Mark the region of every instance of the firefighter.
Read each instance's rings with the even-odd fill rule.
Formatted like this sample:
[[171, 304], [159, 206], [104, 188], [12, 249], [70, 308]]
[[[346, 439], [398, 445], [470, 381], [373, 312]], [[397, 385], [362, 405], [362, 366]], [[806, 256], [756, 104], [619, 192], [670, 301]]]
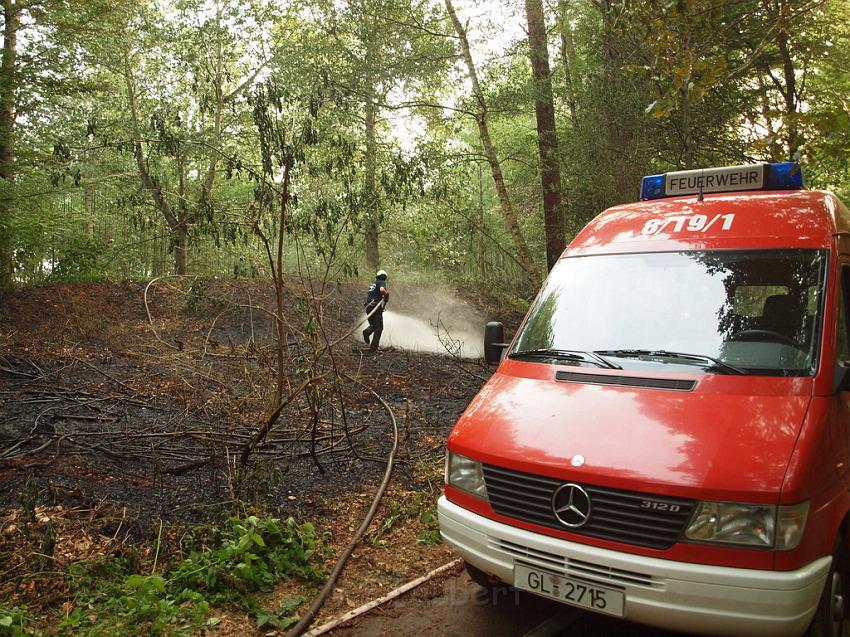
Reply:
[[373, 352], [378, 351], [380, 339], [383, 329], [383, 311], [389, 299], [389, 294], [386, 286], [387, 274], [386, 270], [378, 270], [376, 274], [376, 279], [369, 287], [364, 305], [368, 318], [369, 326], [362, 331], [363, 339]]

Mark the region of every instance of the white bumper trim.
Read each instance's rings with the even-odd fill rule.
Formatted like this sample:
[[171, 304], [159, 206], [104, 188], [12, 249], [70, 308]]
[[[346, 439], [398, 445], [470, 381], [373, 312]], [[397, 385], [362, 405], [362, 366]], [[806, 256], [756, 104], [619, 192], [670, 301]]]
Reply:
[[713, 635], [794, 636], [804, 633], [816, 608], [831, 562], [831, 557], [822, 557], [796, 571], [785, 572], [723, 567], [672, 561], [604, 549], [535, 533], [500, 523], [467, 510], [441, 497], [438, 506], [441, 535], [465, 560], [483, 571], [508, 583], [512, 583], [514, 562], [518, 561], [574, 577], [579, 577], [625, 590], [625, 619], [669, 629]]

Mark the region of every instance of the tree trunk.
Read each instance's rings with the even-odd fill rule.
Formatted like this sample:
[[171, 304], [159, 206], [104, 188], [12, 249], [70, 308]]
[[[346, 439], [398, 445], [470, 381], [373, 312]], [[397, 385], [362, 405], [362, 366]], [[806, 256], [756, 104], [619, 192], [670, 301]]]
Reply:
[[569, 22], [568, 0], [558, 0], [560, 26], [559, 31], [561, 43], [561, 53], [564, 76], [565, 89], [573, 130], [578, 130], [578, 122], [577, 95], [573, 73], [573, 68], [576, 57], [572, 26]]
[[176, 206], [177, 223], [172, 229], [175, 235], [175, 273], [179, 275], [187, 275], [189, 217], [188, 196], [186, 185], [187, 169], [185, 154], [180, 149], [177, 154], [178, 189], [177, 208]]
[[285, 359], [284, 355], [286, 346], [287, 338], [284, 320], [284, 284], [283, 273], [285, 234], [287, 219], [291, 170], [291, 165], [287, 163], [283, 166], [282, 183], [282, 188], [280, 196], [280, 210], [277, 240], [277, 251], [276, 260], [271, 263], [271, 267], [275, 286], [276, 309], [275, 320], [278, 339], [277, 348], [276, 392], [272, 405], [272, 412], [279, 409], [283, 396], [283, 389], [286, 377]]
[[525, 4], [528, 26], [529, 51], [533, 79], [540, 165], [540, 172], [543, 195], [543, 203], [547, 266], [550, 271], [565, 249], [564, 215], [561, 203], [561, 178], [553, 96], [551, 81], [546, 28], [542, 0], [526, 0]]
[[[181, 275], [187, 274], [187, 256], [188, 252], [189, 216], [185, 179], [186, 173], [185, 157], [179, 152], [177, 156], [178, 170], [178, 191], [177, 211], [172, 207], [157, 180], [150, 172], [141, 137], [141, 130], [137, 108], [134, 79], [130, 63], [129, 50], [124, 49], [124, 75], [134, 135], [134, 154], [138, 171], [144, 188], [149, 192], [154, 204], [163, 216], [174, 238], [174, 257], [175, 273]], [[215, 176], [214, 164], [212, 164], [207, 176], [210, 187]]]
[[795, 71], [792, 57], [789, 47], [789, 39], [788, 32], [782, 29], [777, 36], [777, 42], [783, 65], [784, 87], [782, 93], [785, 104], [785, 137], [787, 149], [787, 160], [792, 161], [797, 159], [799, 144], [798, 119], [798, 100]]
[[84, 233], [89, 236], [93, 236], [94, 227], [95, 205], [95, 193], [94, 188], [90, 185], [85, 185], [83, 188], [83, 197], [85, 218], [83, 224]]
[[477, 105], [476, 119], [483, 148], [488, 161], [504, 218], [510, 232], [517, 255], [517, 260], [525, 272], [531, 289], [537, 291], [541, 282], [541, 276], [520, 229], [517, 215], [510, 200], [495, 148], [491, 140], [487, 120], [487, 111], [472, 57], [466, 31], [460, 22], [450, 0], [443, 0], [460, 41], [462, 52]]
[[[781, 73], [777, 74], [774, 70], [772, 61], [764, 60], [759, 66], [762, 73], [771, 82], [782, 98], [783, 106], [781, 118], [772, 117], [767, 120], [780, 119], [778, 129], [781, 133], [782, 143], [771, 149], [774, 159], [784, 158], [791, 161], [798, 159], [801, 137], [799, 126], [799, 105], [804, 102], [805, 78], [805, 62], [803, 62], [803, 73], [799, 83], [794, 55], [791, 49], [792, 43], [788, 26], [793, 22], [792, 11], [787, 0], [778, 0], [777, 2], [764, 4], [770, 11], [770, 20], [776, 32], [775, 41], [778, 51], [778, 60], [781, 64]], [[763, 104], [770, 103], [765, 88], [760, 82]]]
[[179, 275], [187, 275], [188, 239], [188, 229], [185, 223], [181, 223], [174, 231], [175, 237], [175, 246], [174, 250], [175, 262], [175, 273]]
[[624, 0], [592, 0], [600, 12], [602, 20], [602, 49], [604, 85], [608, 93], [601, 106], [604, 113], [608, 150], [608, 158], [607, 163], [613, 179], [612, 183], [613, 191], [612, 203], [633, 200], [637, 183], [633, 179], [627, 151], [631, 146], [632, 136], [628, 126], [624, 126], [621, 120], [622, 111], [618, 107], [617, 101], [620, 97], [624, 82], [622, 71], [624, 63], [624, 56], [615, 25], [615, 9], [621, 5]]
[[477, 164], [478, 186], [478, 216], [477, 220], [478, 228], [478, 237], [477, 252], [478, 270], [480, 281], [484, 282], [486, 274], [486, 238], [483, 232], [485, 220], [482, 168], [480, 163]]
[[695, 162], [694, 149], [692, 140], [691, 109], [690, 97], [687, 82], [685, 82], [679, 93], [679, 111], [678, 115], [679, 123], [679, 133], [682, 145], [681, 160], [684, 169], [690, 170], [696, 168]]
[[785, 154], [783, 146], [778, 135], [772, 108], [770, 90], [765, 81], [763, 74], [756, 74], [756, 80], [758, 84], [759, 113], [763, 121], [759, 123], [766, 128], [768, 134], [765, 136], [770, 139], [768, 161], [779, 161]]
[[10, 225], [13, 205], [9, 199], [11, 192], [10, 186], [15, 177], [14, 167], [15, 151], [15, 127], [16, 111], [15, 104], [16, 82], [17, 35], [20, 24], [20, 7], [12, 0], [3, 0], [4, 24], [3, 43], [0, 84], [0, 178], [5, 182], [7, 192], [0, 199], [0, 288], [11, 287], [14, 271]]
[[365, 246], [367, 266], [374, 271], [380, 266], [380, 259], [378, 237], [376, 182], [377, 147], [376, 140], [376, 106], [370, 96], [366, 104], [365, 130], [366, 142], [365, 171], [365, 192], [367, 204], [365, 223]]

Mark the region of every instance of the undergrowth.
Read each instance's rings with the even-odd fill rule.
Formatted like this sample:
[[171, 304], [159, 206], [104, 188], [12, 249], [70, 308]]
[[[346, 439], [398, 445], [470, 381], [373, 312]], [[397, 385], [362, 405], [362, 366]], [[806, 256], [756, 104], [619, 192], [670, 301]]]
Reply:
[[321, 565], [324, 549], [311, 523], [297, 524], [293, 518], [282, 521], [271, 518], [262, 519], [252, 516], [245, 519], [230, 518], [210, 546], [192, 551], [187, 557], [156, 570], [156, 557], [153, 567], [144, 574], [138, 559], [108, 555], [94, 560], [69, 564], [67, 572], [69, 589], [73, 591], [72, 597], [62, 605], [61, 617], [57, 625], [44, 632], [32, 628], [33, 622], [26, 607], [0, 607], [0, 637], [60, 633], [95, 637], [132, 634], [151, 635], [192, 635], [203, 629], [215, 626], [221, 620], [211, 614], [212, 608], [231, 604], [253, 615], [259, 627], [284, 628], [296, 622], [295, 610], [304, 599], [291, 597], [276, 611], [262, 610], [255, 598], [256, 592], [268, 592], [280, 580], [298, 576], [309, 585], [316, 585], [325, 578]]
[[387, 536], [396, 528], [409, 519], [418, 518], [421, 528], [416, 542], [431, 546], [441, 543], [438, 521], [435, 504], [432, 496], [426, 492], [406, 493], [387, 499], [387, 510], [380, 524], [366, 535], [365, 539], [373, 546], [385, 545]]

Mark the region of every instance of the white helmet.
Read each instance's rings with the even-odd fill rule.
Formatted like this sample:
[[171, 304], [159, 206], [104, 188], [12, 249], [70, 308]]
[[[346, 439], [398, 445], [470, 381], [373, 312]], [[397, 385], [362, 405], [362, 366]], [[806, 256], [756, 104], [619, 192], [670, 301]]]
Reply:
[[386, 280], [388, 276], [387, 272], [385, 270], [381, 269], [376, 272], [376, 278], [379, 279]]

